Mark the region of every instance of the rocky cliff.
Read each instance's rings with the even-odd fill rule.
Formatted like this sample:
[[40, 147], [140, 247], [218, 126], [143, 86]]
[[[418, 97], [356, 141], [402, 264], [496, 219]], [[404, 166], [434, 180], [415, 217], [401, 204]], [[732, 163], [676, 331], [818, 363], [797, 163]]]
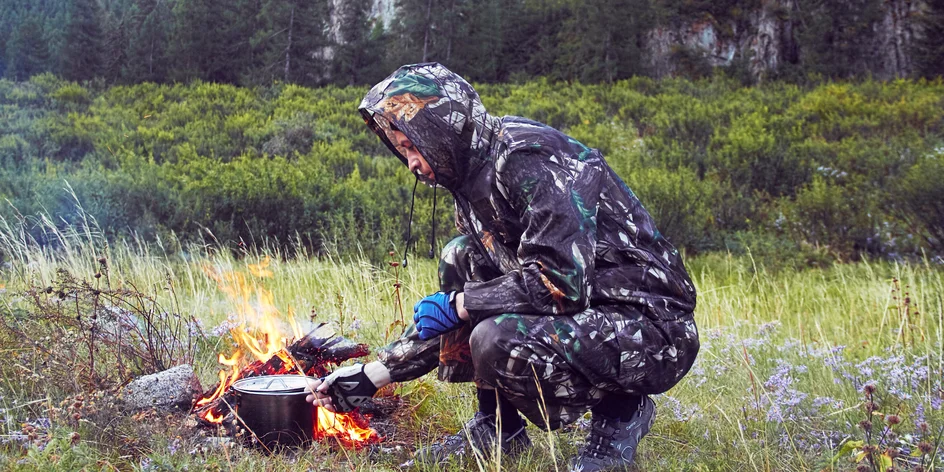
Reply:
[[[794, 0], [775, 0], [764, 4], [761, 8], [748, 14], [747, 21], [723, 23], [710, 19], [704, 19], [671, 27], [657, 27], [645, 34], [644, 49], [648, 54], [652, 74], [661, 77], [675, 73], [680, 66], [680, 58], [695, 58], [712, 66], [728, 66], [738, 59], [744, 61], [751, 75], [760, 81], [788, 62], [792, 63], [801, 58], [803, 53], [797, 42], [796, 33], [799, 27], [792, 12], [797, 8]], [[871, 41], [856, 46], [864, 51], [870, 69], [878, 79], [887, 79], [906, 76], [913, 71], [909, 50], [915, 37], [915, 20], [920, 10], [920, 2], [910, 0], [887, 0], [881, 4], [881, 20], [874, 23]]]
[[[719, 21], [709, 17], [670, 26], [657, 26], [646, 33], [642, 45], [648, 59], [651, 74], [660, 77], [687, 72], [681, 69], [692, 66], [692, 62], [707, 66], [730, 66], [736, 61], [741, 61], [754, 79], [761, 81], [788, 63], [795, 63], [802, 59], [804, 52], [798, 43], [797, 34], [802, 25], [796, 20], [799, 7], [797, 0], [767, 0], [759, 9], [749, 12], [738, 21]], [[920, 13], [922, 0], [884, 0], [881, 5], [880, 20], [874, 23], [871, 40], [857, 46], [864, 54], [866, 65], [876, 78], [885, 79], [908, 76], [913, 70], [909, 50], [915, 38], [915, 19]], [[396, 15], [396, 0], [373, 0], [371, 11], [373, 17], [383, 21], [385, 27], [389, 28]], [[335, 12], [345, 0], [332, 0]]]

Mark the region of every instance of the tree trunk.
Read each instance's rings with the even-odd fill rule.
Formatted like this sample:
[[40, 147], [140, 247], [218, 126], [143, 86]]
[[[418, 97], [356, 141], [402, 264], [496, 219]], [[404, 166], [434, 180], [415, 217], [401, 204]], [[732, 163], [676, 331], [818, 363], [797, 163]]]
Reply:
[[426, 19], [425, 25], [424, 40], [423, 57], [422, 62], [428, 62], [428, 49], [429, 39], [431, 27], [431, 14], [432, 0], [428, 0]]
[[288, 28], [287, 45], [285, 51], [284, 82], [289, 82], [290, 75], [291, 53], [290, 55], [292, 44], [292, 37], [294, 21], [294, 12], [295, 8], [293, 4], [290, 15], [290, 23]]
[[148, 58], [148, 80], [153, 80], [153, 61], [154, 53], [155, 41], [152, 36], [150, 43]]

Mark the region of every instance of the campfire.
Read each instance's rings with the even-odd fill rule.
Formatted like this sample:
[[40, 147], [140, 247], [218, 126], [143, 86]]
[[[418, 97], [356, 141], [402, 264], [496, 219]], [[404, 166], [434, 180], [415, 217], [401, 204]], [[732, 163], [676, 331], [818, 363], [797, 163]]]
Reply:
[[[271, 293], [257, 283], [257, 279], [271, 276], [267, 259], [260, 264], [248, 266], [252, 278], [236, 272], [219, 273], [210, 269], [204, 269], [238, 305], [237, 321], [230, 331], [239, 347], [232, 355], [219, 354], [219, 363], [225, 368], [219, 372], [219, 383], [205, 393], [194, 405], [193, 414], [205, 426], [222, 426], [231, 433], [242, 427], [237, 404], [237, 394], [232, 387], [239, 380], [253, 377], [276, 375], [303, 375], [311, 377], [323, 377], [329, 373], [329, 368], [347, 360], [366, 356], [369, 352], [367, 345], [354, 343], [337, 334], [323, 322], [302, 337], [292, 316], [283, 318], [275, 307]], [[336, 442], [346, 448], [357, 449], [382, 439], [370, 425], [369, 418], [356, 410], [349, 413], [337, 413], [321, 408], [315, 408], [313, 440]], [[291, 339], [282, 332], [286, 325], [292, 332]]]

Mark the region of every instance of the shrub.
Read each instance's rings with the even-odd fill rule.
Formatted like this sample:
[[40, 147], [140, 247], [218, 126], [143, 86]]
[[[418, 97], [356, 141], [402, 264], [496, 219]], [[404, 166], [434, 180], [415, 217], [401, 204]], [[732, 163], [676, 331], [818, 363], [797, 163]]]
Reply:
[[832, 183], [820, 176], [815, 176], [810, 184], [799, 191], [795, 199], [783, 201], [781, 207], [783, 218], [782, 227], [797, 245], [809, 245], [826, 250], [841, 259], [849, 258], [875, 245], [877, 209], [872, 196], [852, 188]]
[[895, 214], [907, 223], [910, 231], [924, 238], [929, 246], [936, 251], [944, 251], [944, 145], [918, 160], [895, 185], [893, 195], [893, 203], [897, 203]]
[[716, 187], [709, 181], [703, 181], [690, 169], [683, 167], [673, 170], [654, 167], [639, 167], [628, 173], [626, 182], [638, 196], [645, 207], [655, 219], [657, 226], [664, 236], [677, 247], [695, 250], [708, 248], [711, 234], [713, 218], [712, 210], [715, 206]]
[[[899, 255], [942, 250], [940, 206], [940, 152], [932, 150], [944, 132], [944, 84], [911, 81], [839, 83], [803, 87], [774, 82], [751, 88], [719, 75], [701, 80], [635, 78], [607, 86], [537, 80], [521, 84], [485, 84], [478, 89], [489, 110], [496, 115], [513, 114], [549, 123], [601, 152], [654, 214], [662, 230], [679, 246], [693, 250], [745, 248], [739, 241], [771, 241], [810, 253], [815, 264], [821, 252], [845, 259], [863, 254]], [[251, 89], [210, 83], [163, 85], [149, 83], [103, 89], [82, 87], [47, 74], [19, 83], [0, 81], [0, 195], [26, 216], [47, 212], [66, 221], [74, 219], [74, 198], [62, 189], [66, 180], [112, 238], [135, 231], [144, 236], [172, 232], [200, 240], [209, 230], [223, 242], [306, 239], [317, 253], [327, 245], [342, 250], [382, 255], [405, 240], [412, 178], [366, 126], [356, 109], [365, 87], [308, 88], [283, 84]], [[431, 191], [419, 188], [412, 235], [421, 254], [434, 221], [438, 239], [452, 234], [450, 197], [440, 192], [433, 220]], [[0, 216], [16, 214], [4, 205]]]
[[68, 83], [60, 87], [49, 95], [55, 102], [59, 104], [61, 108], [68, 110], [74, 110], [85, 107], [91, 103], [91, 95], [88, 90], [75, 83]]

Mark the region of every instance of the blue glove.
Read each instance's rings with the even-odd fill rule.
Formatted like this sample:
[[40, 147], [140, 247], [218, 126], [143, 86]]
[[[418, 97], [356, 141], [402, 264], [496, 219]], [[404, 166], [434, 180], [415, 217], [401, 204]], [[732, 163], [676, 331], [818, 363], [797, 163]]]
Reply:
[[459, 317], [454, 304], [455, 292], [438, 292], [422, 299], [414, 305], [414, 320], [420, 339], [427, 340], [457, 329], [463, 322]]

